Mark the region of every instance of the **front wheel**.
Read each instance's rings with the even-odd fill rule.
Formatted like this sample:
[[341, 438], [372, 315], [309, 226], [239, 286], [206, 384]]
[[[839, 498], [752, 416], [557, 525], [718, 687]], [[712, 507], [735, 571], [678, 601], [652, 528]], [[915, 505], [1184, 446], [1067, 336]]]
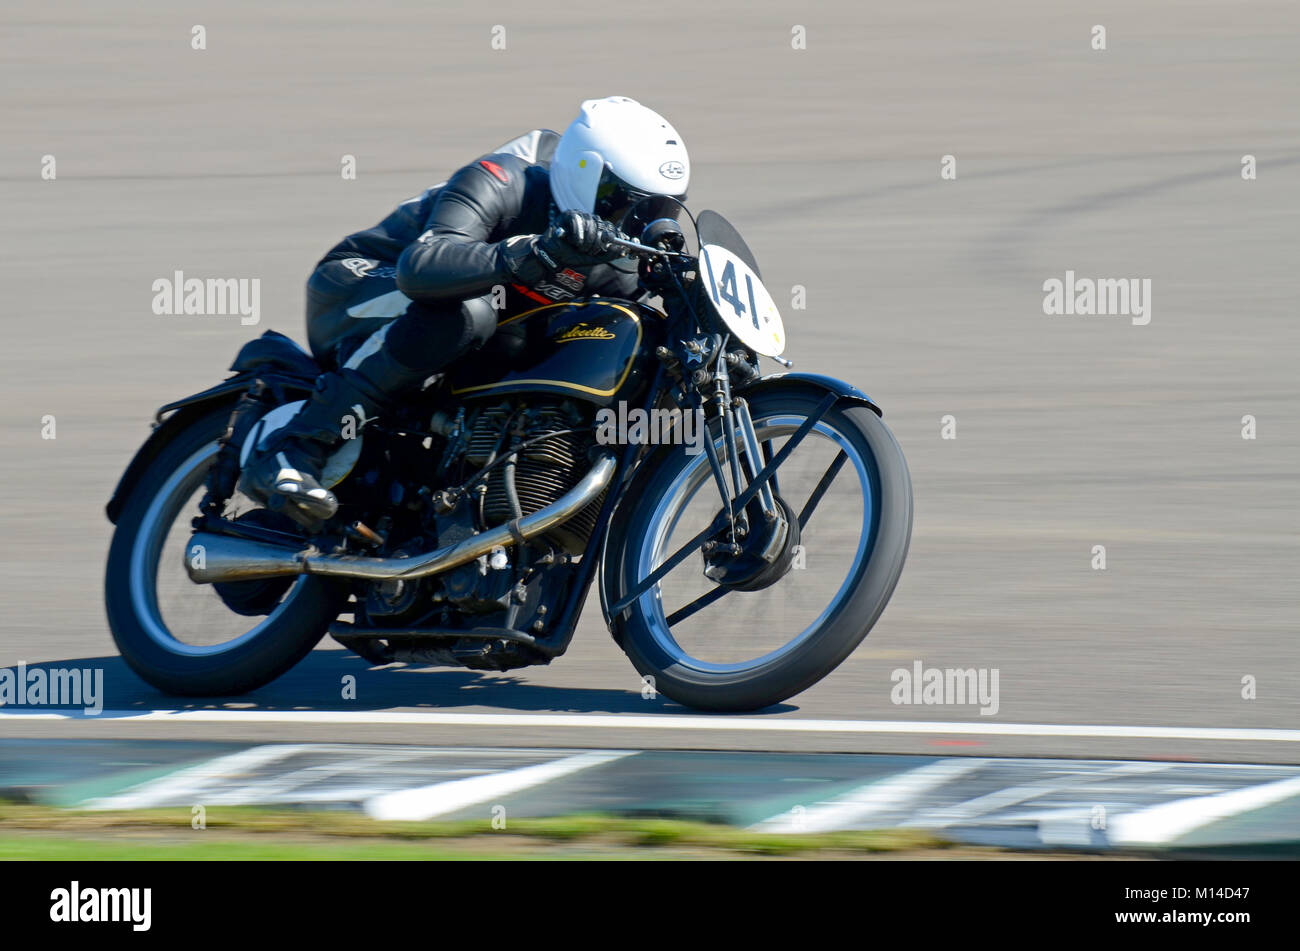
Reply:
[[[320, 639], [340, 609], [345, 593], [335, 582], [305, 576], [202, 586], [191, 582], [183, 567], [192, 516], [198, 515], [207, 473], [213, 462], [231, 410], [226, 407], [198, 419], [174, 438], [158, 455], [134, 489], [119, 518], [108, 557], [105, 596], [111, 633], [125, 661], [144, 681], [169, 694], [200, 696], [235, 695], [257, 688], [281, 675], [305, 656]], [[227, 503], [223, 516], [233, 520], [254, 520], [267, 527], [294, 531], [292, 524], [271, 524], [276, 518], [239, 493]]]
[[[795, 514], [800, 525], [799, 544], [779, 578], [764, 578], [755, 590], [719, 582], [703, 552], [694, 552], [611, 620], [615, 638], [641, 675], [653, 678], [654, 688], [684, 706], [717, 711], [749, 711], [776, 704], [810, 687], [839, 665], [866, 636], [886, 606], [903, 568], [912, 529], [912, 491], [906, 463], [894, 436], [871, 409], [858, 403], [832, 406], [778, 468], [772, 482], [782, 509]], [[607, 599], [611, 606], [634, 589], [717, 517], [721, 501], [707, 457], [678, 446], [661, 448], [634, 479], [617, 514], [604, 561]], [[815, 410], [825, 393], [811, 389], [747, 393], [764, 465]], [[723, 448], [721, 434], [714, 433], [716, 447]]]

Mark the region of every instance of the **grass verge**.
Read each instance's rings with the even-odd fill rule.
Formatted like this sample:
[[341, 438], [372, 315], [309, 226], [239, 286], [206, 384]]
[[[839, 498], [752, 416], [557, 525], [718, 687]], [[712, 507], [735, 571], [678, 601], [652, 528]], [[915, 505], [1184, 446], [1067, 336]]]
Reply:
[[247, 807], [207, 808], [201, 829], [195, 829], [190, 809], [162, 809], [109, 812], [74, 811], [27, 803], [0, 802], [0, 859], [386, 859], [623, 857], [638, 858], [787, 856], [792, 857], [851, 857], [947, 849], [949, 843], [915, 830], [851, 831], [800, 835], [766, 833], [715, 824], [671, 819], [587, 815], [510, 819], [505, 830], [494, 830], [489, 821], [429, 822], [381, 822], [352, 811], [277, 810]]

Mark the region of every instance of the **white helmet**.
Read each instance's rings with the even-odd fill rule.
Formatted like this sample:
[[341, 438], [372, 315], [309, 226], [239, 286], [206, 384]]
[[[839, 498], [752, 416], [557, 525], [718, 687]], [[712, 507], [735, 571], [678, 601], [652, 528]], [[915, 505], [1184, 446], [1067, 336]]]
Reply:
[[556, 147], [549, 171], [552, 196], [561, 211], [575, 210], [610, 219], [622, 212], [631, 202], [648, 195], [669, 195], [685, 200], [691, 167], [686, 149], [678, 132], [661, 115], [624, 96], [583, 101], [578, 117], [567, 128]]

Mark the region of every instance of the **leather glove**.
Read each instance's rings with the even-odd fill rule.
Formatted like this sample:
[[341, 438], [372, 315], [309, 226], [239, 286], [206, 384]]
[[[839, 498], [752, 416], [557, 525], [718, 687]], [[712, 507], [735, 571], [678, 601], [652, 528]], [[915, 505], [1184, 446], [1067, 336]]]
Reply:
[[624, 237], [612, 224], [594, 215], [573, 211], [568, 211], [561, 214], [558, 221], [539, 237], [537, 244], [538, 256], [551, 267], [550, 260], [560, 267], [580, 267], [609, 262], [623, 255], [623, 250], [610, 242], [611, 238]]
[[608, 242], [610, 237], [626, 237], [611, 224], [596, 216], [575, 211], [561, 213], [558, 221], [543, 234], [509, 239], [501, 245], [502, 260], [508, 273], [517, 280], [529, 285], [568, 267], [587, 267], [612, 261], [622, 256], [624, 250]]

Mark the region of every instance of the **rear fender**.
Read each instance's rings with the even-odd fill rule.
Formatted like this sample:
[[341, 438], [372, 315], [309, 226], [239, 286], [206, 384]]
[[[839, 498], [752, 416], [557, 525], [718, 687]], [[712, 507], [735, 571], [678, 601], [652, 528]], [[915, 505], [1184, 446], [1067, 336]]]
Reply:
[[262, 336], [249, 341], [241, 348], [230, 368], [236, 375], [203, 391], [165, 405], [156, 412], [153, 432], [137, 452], [119, 481], [106, 507], [108, 519], [115, 524], [132, 490], [142, 474], [172, 439], [197, 419], [222, 406], [232, 407], [255, 379], [260, 379], [269, 385], [278, 402], [288, 402], [311, 390], [321, 370], [316, 361], [290, 338], [277, 332], [268, 330]]
[[291, 395], [296, 399], [311, 391], [315, 381], [276, 374], [244, 372], [201, 392], [163, 406], [156, 413], [153, 431], [145, 442], [137, 451], [121, 477], [106, 507], [106, 513], [110, 523], [116, 523], [135, 485], [163, 449], [178, 435], [200, 418], [218, 408], [225, 407], [231, 409], [256, 378], [262, 379], [272, 386], [279, 386], [287, 399]]

